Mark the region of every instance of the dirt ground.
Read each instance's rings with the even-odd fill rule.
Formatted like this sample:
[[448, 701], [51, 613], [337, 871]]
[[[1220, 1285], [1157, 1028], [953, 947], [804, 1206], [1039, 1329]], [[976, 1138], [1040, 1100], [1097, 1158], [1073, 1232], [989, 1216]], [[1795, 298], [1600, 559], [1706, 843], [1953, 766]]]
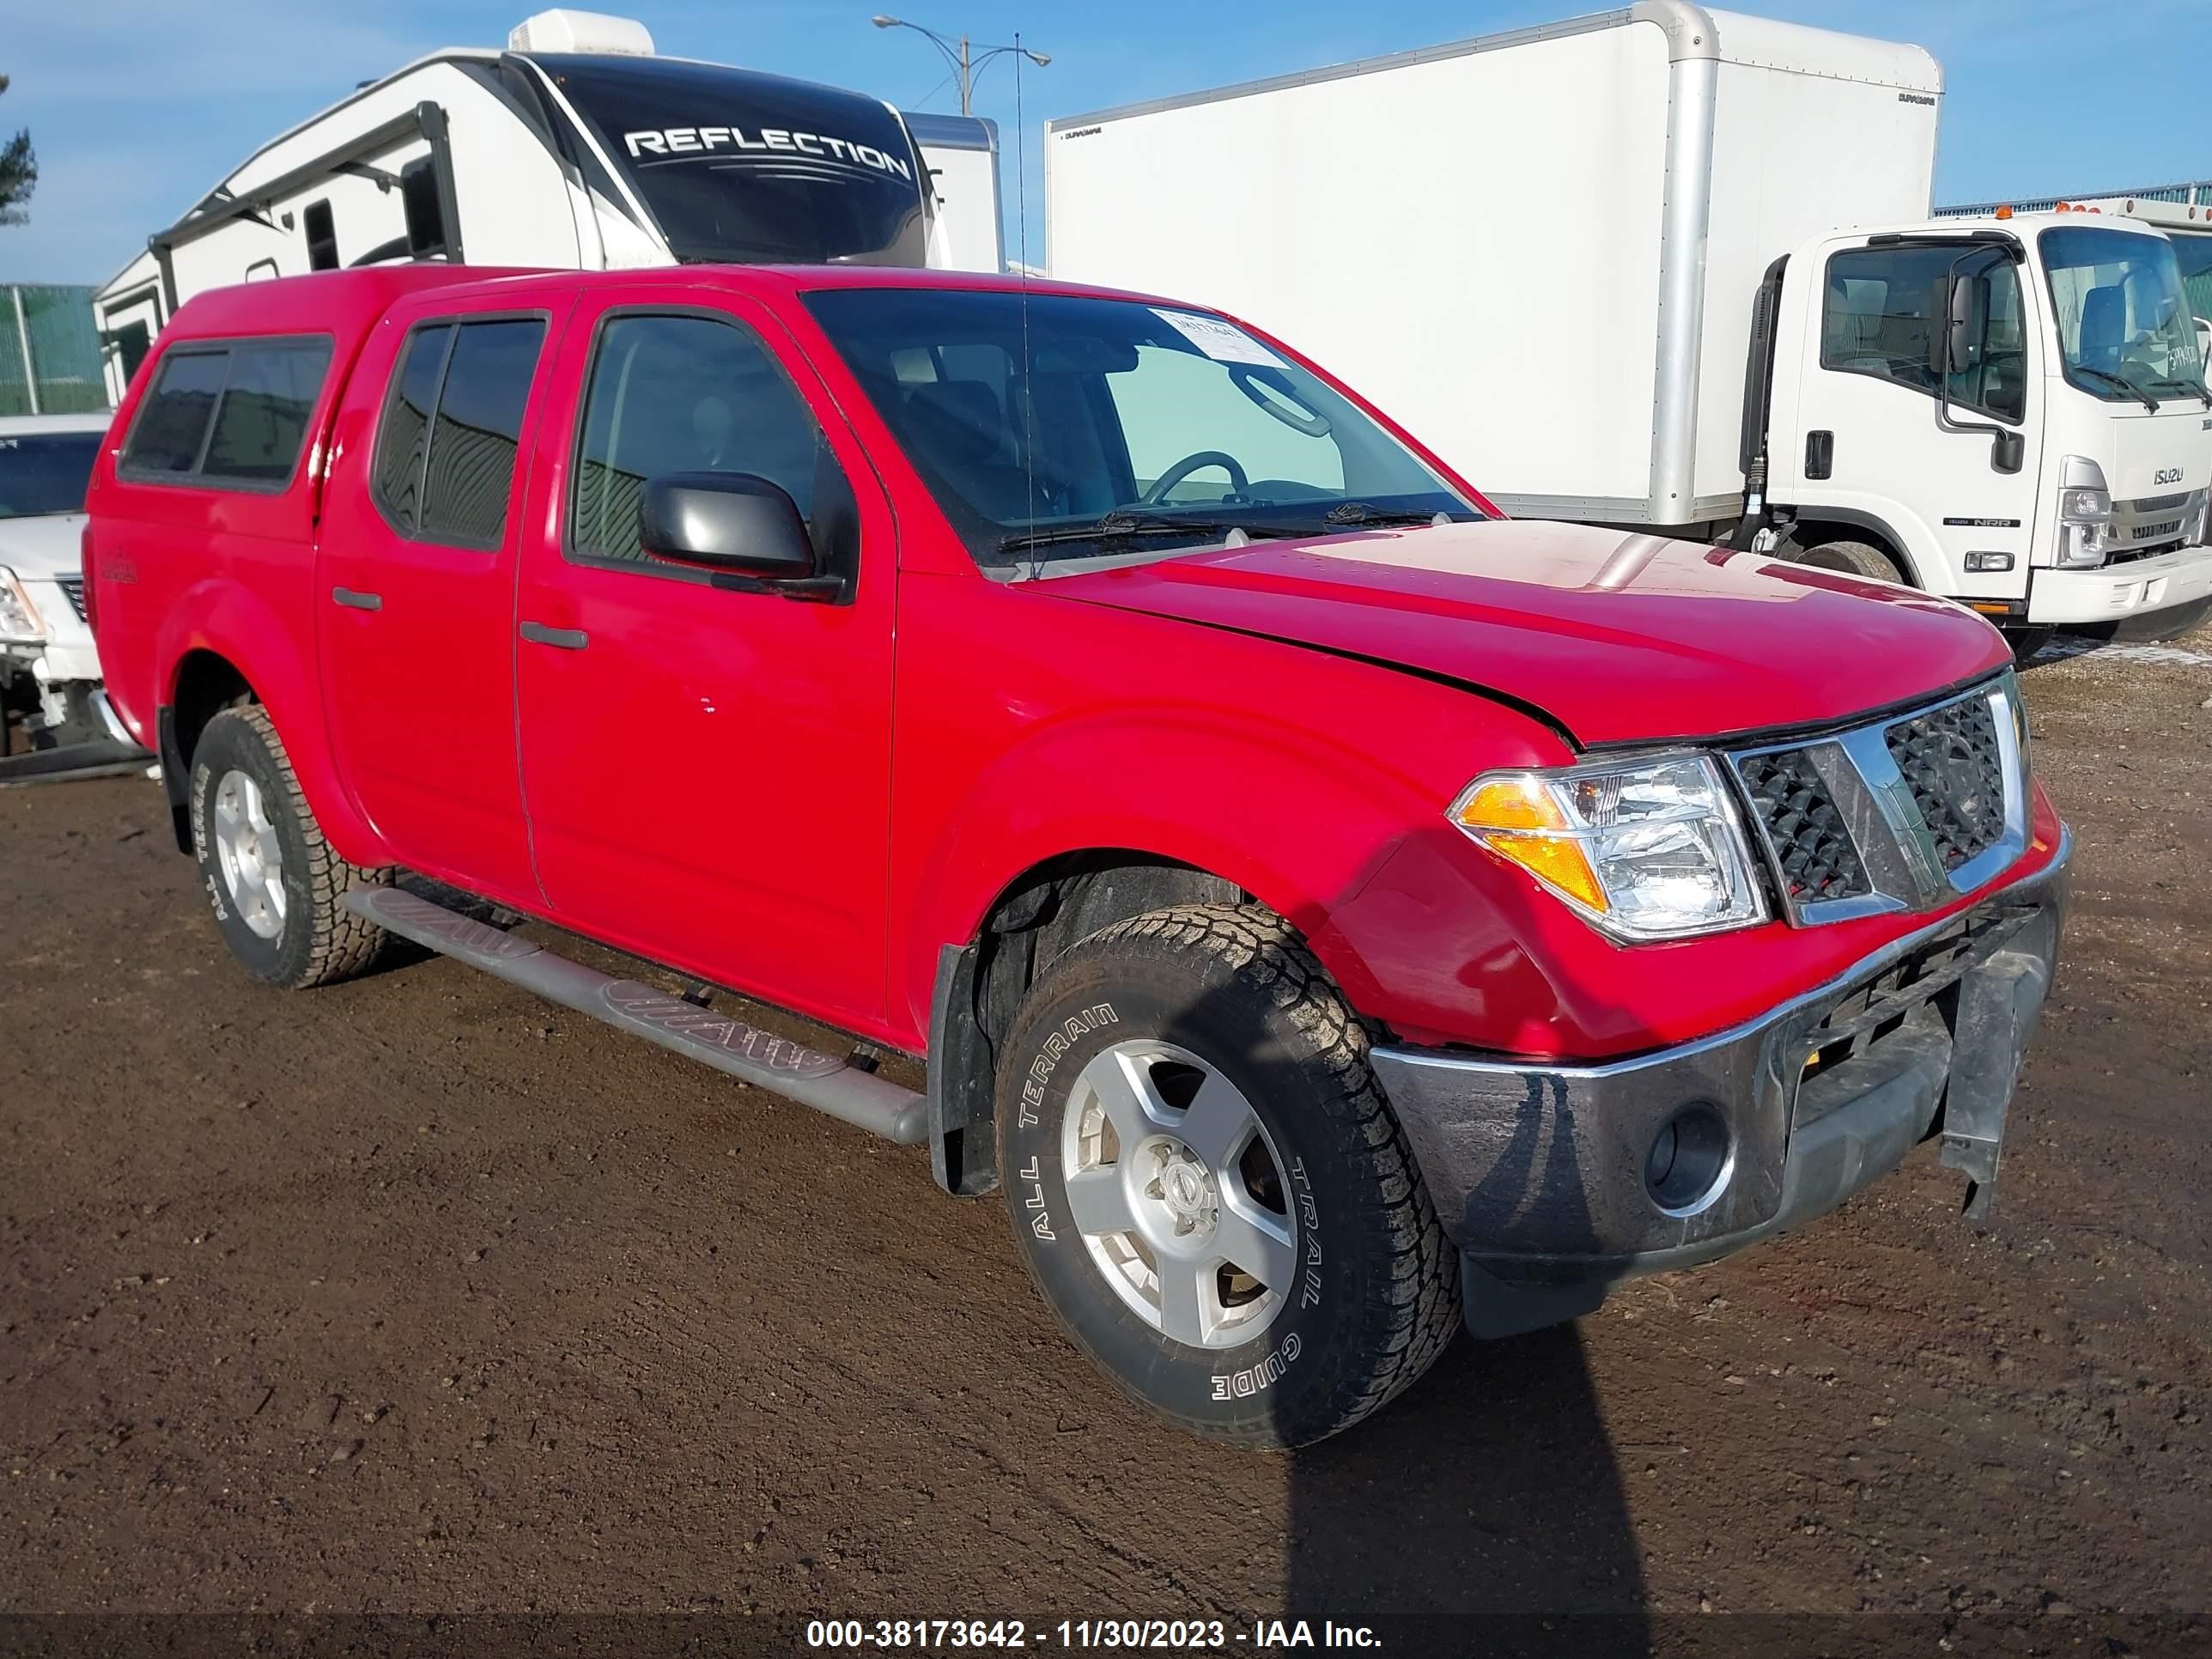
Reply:
[[1716, 1614], [1788, 1614], [1828, 1645], [1877, 1627], [1913, 1653], [2002, 1630], [2021, 1652], [2154, 1652], [2139, 1621], [2212, 1603], [2212, 629], [2166, 652], [2050, 655], [2027, 673], [2038, 765], [2079, 837], [2073, 908], [2059, 983], [2017, 1100], [1994, 1224], [1977, 1231], [1929, 1150], [1823, 1224], [1713, 1267], [1630, 1284], [1578, 1327], [1486, 1346], [1463, 1339], [1418, 1389], [1359, 1431], [1296, 1456], [1218, 1451], [1156, 1424], [1094, 1376], [1030, 1292], [997, 1203], [942, 1199], [925, 1162], [437, 959], [303, 996], [258, 990], [231, 965], [144, 780], [0, 790], [0, 1613], [644, 1611], [792, 1616], [1064, 1618], [1602, 1613], [1627, 1650]]

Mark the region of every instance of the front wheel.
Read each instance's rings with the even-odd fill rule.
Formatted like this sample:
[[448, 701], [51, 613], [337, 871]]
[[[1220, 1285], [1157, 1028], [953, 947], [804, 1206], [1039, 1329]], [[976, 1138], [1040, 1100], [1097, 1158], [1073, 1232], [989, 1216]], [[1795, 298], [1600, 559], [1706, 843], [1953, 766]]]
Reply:
[[1882, 549], [1869, 542], [1853, 539], [1840, 539], [1807, 547], [1789, 546], [1786, 555], [1796, 562], [1895, 584], [1905, 584], [1905, 574], [1894, 559]]
[[1408, 1386], [1439, 1356], [1459, 1325], [1458, 1262], [1368, 1060], [1365, 1032], [1292, 930], [1270, 913], [1250, 906], [1206, 905], [1158, 911], [1107, 927], [1069, 950], [1029, 993], [1004, 1048], [995, 1107], [1002, 1184], [1018, 1247], [1045, 1299], [1080, 1346], [1127, 1393], [1205, 1437], [1254, 1447], [1297, 1447], [1348, 1428]]
[[2116, 622], [2086, 625], [2075, 630], [2090, 637], [2119, 643], [2157, 643], [2174, 640], [2192, 630], [2212, 615], [2212, 597]]
[[349, 977], [368, 969], [391, 936], [345, 908], [344, 896], [355, 887], [389, 881], [391, 872], [349, 865], [329, 846], [304, 799], [281, 739], [264, 709], [248, 705], [222, 711], [208, 723], [193, 750], [189, 783], [191, 830], [201, 878], [218, 925], [233, 952], [254, 977], [285, 988], [304, 988]]

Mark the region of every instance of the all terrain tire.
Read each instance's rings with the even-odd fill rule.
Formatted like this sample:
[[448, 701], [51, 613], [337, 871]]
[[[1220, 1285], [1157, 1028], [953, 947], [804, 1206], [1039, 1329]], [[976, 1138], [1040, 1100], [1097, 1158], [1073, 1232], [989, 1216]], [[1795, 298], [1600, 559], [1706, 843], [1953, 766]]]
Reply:
[[1458, 1257], [1442, 1230], [1402, 1132], [1370, 1066], [1367, 1033], [1292, 929], [1253, 905], [1205, 904], [1159, 910], [1103, 928], [1067, 951], [1030, 988], [1002, 1049], [995, 1108], [1002, 1188], [1019, 1251], [1047, 1302], [1080, 1347], [1127, 1393], [1203, 1436], [1249, 1447], [1293, 1448], [1347, 1429], [1411, 1384], [1438, 1358], [1460, 1325]]
[[281, 739], [264, 708], [249, 705], [226, 709], [209, 722], [193, 751], [188, 787], [192, 847], [216, 921], [234, 954], [256, 978], [283, 988], [306, 988], [352, 977], [370, 969], [392, 936], [346, 908], [344, 896], [356, 887], [389, 883], [392, 871], [366, 869], [346, 862], [329, 846], [305, 801]]

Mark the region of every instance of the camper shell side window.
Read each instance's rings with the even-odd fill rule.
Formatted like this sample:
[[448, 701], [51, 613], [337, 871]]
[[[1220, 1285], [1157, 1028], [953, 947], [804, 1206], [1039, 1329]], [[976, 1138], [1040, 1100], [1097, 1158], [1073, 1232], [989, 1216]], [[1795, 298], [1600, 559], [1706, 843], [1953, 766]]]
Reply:
[[118, 461], [118, 474], [126, 481], [272, 493], [284, 491], [294, 480], [327, 375], [334, 346], [331, 335], [243, 337], [184, 343], [161, 356], [152, 387], [137, 413]]

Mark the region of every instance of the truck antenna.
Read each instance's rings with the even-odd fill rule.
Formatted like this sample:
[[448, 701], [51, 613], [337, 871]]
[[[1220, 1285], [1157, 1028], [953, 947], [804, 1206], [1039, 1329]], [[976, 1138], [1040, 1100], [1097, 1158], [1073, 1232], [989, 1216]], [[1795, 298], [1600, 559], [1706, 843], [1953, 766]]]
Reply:
[[[1023, 104], [1024, 58], [1019, 31], [1013, 35], [1017, 112], [1018, 220], [1020, 251], [1016, 262], [1022, 341], [1022, 371], [1020, 378], [1023, 429], [1023, 457], [1025, 473], [1026, 507], [1030, 528], [1035, 530], [1036, 502], [1035, 456], [1034, 381], [1030, 344], [1027, 295], [1029, 272], [1026, 210], [1026, 131]], [[1040, 544], [1032, 543], [1030, 580], [1040, 579], [1044, 556]]]

